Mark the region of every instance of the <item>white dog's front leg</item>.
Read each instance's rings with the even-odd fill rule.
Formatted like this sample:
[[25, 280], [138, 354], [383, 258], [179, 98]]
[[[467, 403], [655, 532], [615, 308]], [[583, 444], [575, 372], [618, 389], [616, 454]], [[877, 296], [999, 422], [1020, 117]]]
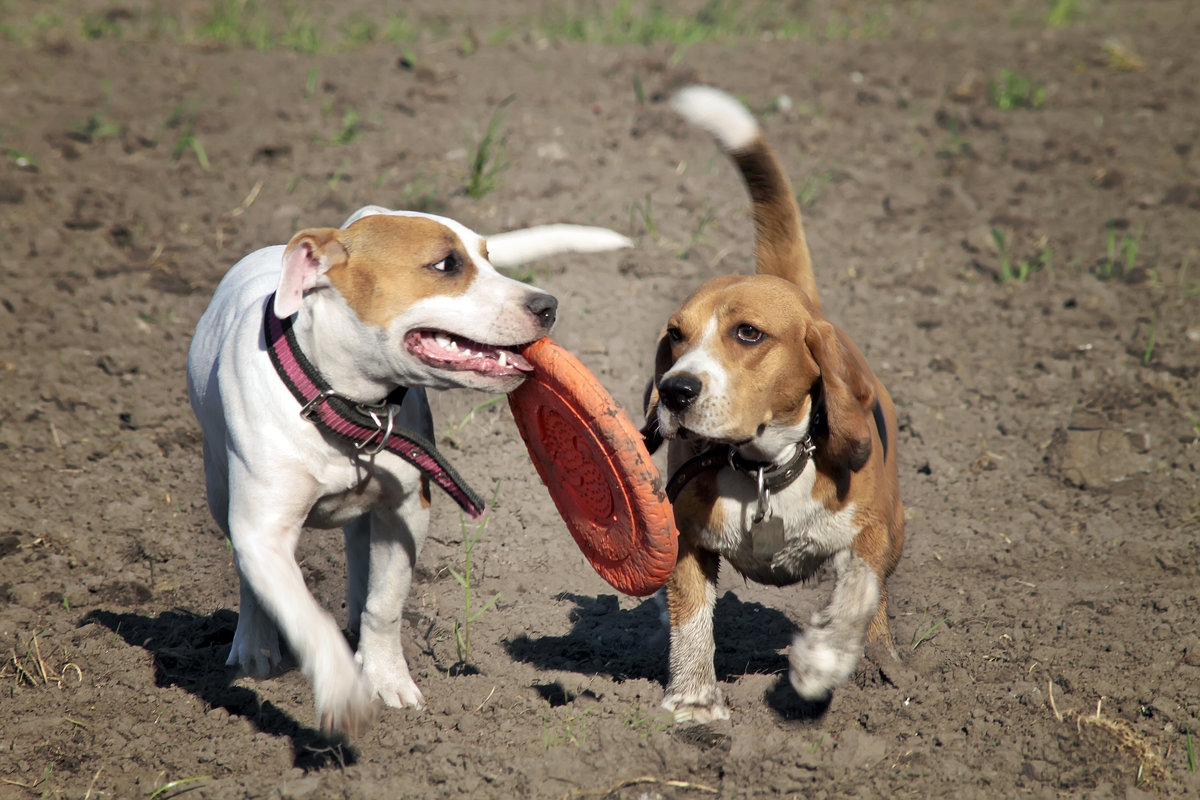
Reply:
[[828, 605], [813, 615], [809, 629], [795, 638], [789, 656], [789, 678], [793, 687], [803, 698], [816, 701], [826, 699], [833, 689], [845, 683], [852, 675], [863, 650], [868, 626], [879, 605], [881, 595], [878, 577], [863, 559], [847, 550], [836, 555], [833, 560], [836, 573], [836, 585]]
[[376, 694], [390, 707], [421, 707], [424, 697], [410, 675], [402, 646], [402, 614], [411, 586], [415, 564], [428, 529], [429, 512], [415, 492], [398, 511], [375, 512], [371, 514], [369, 586], [362, 614], [357, 659]]
[[260, 610], [274, 620], [304, 672], [312, 680], [318, 721], [323, 731], [356, 734], [375, 718], [376, 710], [369, 684], [363, 677], [337, 624], [316, 602], [308, 591], [293, 554], [301, 529], [301, 520], [280, 518], [285, 511], [269, 512], [271, 493], [258, 486], [259, 491], [251, 491], [246, 485], [254, 482], [246, 475], [245, 491], [232, 498], [230, 513], [231, 540], [239, 573], [257, 599]]

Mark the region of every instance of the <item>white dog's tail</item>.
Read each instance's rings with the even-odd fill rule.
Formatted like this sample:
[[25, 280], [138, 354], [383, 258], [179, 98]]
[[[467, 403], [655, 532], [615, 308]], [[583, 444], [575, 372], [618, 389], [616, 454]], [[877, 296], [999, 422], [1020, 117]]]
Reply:
[[[564, 253], [596, 253], [632, 247], [633, 243], [629, 238], [605, 228], [569, 224], [548, 224], [487, 236], [486, 240], [490, 262], [496, 267], [509, 267]], [[368, 205], [357, 210], [341, 225], [344, 229], [364, 217], [379, 214], [408, 214], [416, 212], [393, 211], [378, 205]]]
[[708, 132], [738, 167], [746, 184], [752, 201], [756, 233], [756, 259], [758, 273], [775, 275], [796, 283], [819, 309], [820, 303], [796, 197], [777, 157], [764, 138], [754, 117], [738, 100], [723, 91], [708, 86], [692, 86], [679, 91], [671, 100], [672, 108], [687, 120]]
[[486, 236], [489, 259], [494, 267], [509, 267], [564, 253], [592, 253], [603, 252], [631, 247], [633, 243], [629, 238], [605, 228], [567, 224], [549, 224]]

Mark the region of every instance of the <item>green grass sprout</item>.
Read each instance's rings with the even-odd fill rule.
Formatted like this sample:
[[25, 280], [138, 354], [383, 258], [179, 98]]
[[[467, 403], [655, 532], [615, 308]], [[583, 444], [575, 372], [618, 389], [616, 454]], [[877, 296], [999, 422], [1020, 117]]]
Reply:
[[[912, 649], [914, 651], [923, 644], [931, 640], [935, 632], [947, 622], [948, 616], [941, 619], [923, 628], [920, 625], [914, 633]], [[923, 617], [922, 626], [925, 622]]]
[[1030, 78], [1020, 75], [1009, 69], [1003, 69], [999, 77], [989, 81], [989, 97], [993, 106], [1004, 111], [1020, 108], [1035, 109], [1039, 108], [1046, 102], [1046, 87], [1034, 83]]
[[503, 111], [515, 98], [514, 94], [502, 100], [493, 113], [483, 137], [474, 145], [468, 167], [468, 175], [465, 188], [469, 197], [476, 199], [481, 198], [497, 188], [499, 176], [508, 165], [504, 158], [505, 138], [501, 132], [503, 120]]
[[490, 518], [490, 508], [494, 506], [500, 486], [497, 482], [488, 509], [473, 530], [468, 530], [465, 518], [460, 515], [460, 524], [463, 537], [463, 559], [461, 571], [448, 566], [448, 570], [463, 590], [463, 610], [461, 618], [456, 618], [453, 629], [458, 660], [458, 664], [465, 667], [470, 664], [471, 652], [471, 632], [473, 623], [485, 612], [495, 604], [500, 596], [498, 592], [480, 606], [474, 606], [472, 586], [473, 574], [473, 552]]

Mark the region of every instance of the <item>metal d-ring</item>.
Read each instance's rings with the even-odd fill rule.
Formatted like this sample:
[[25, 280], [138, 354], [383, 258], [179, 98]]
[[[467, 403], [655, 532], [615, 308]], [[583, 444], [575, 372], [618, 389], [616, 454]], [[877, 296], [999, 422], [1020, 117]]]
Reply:
[[[356, 449], [365, 454], [373, 456], [385, 449], [388, 441], [394, 429], [394, 422], [395, 406], [388, 404], [386, 428], [374, 410], [360, 406], [360, 410], [369, 415], [376, 426], [377, 430], [361, 441], [355, 443]], [[369, 449], [368, 446], [377, 434], [381, 434], [378, 443]]]
[[761, 466], [756, 470], [757, 484], [757, 503], [755, 513], [752, 519], [752, 524], [758, 524], [771, 517], [772, 513], [771, 508], [771, 491], [765, 480], [765, 466]]

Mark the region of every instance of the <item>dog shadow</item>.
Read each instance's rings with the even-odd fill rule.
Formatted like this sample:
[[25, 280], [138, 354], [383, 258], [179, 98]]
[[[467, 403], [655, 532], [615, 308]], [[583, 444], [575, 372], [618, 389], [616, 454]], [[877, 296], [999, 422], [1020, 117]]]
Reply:
[[[503, 643], [510, 657], [541, 669], [607, 676], [618, 682], [638, 678], [655, 681], [665, 686], [667, 679], [668, 630], [665, 619], [665, 605], [655, 596], [632, 608], [621, 609], [616, 595], [586, 596], [563, 592], [555, 598], [575, 604], [568, 616], [573, 627], [564, 636], [520, 636]], [[715, 655], [714, 665], [719, 682], [730, 682], [749, 674], [779, 675], [779, 680], [764, 696], [764, 701], [784, 720], [804, 720], [821, 716], [830, 704], [805, 702], [789, 687], [787, 650], [799, 628], [786, 614], [757, 602], [743, 602], [730, 590], [717, 599], [714, 620]]]
[[301, 724], [285, 711], [269, 701], [263, 702], [254, 690], [231, 683], [236, 671], [224, 665], [236, 626], [237, 613], [223, 609], [210, 616], [202, 616], [178, 609], [161, 613], [155, 617], [101, 610], [91, 611], [80, 624], [95, 623], [111, 630], [129, 645], [143, 648], [153, 656], [156, 685], [163, 688], [178, 687], [190, 692], [211, 708], [223, 708], [230, 714], [245, 718], [266, 734], [291, 739], [294, 766], [309, 770], [353, 764], [358, 756], [343, 742], [327, 738], [317, 729]]

